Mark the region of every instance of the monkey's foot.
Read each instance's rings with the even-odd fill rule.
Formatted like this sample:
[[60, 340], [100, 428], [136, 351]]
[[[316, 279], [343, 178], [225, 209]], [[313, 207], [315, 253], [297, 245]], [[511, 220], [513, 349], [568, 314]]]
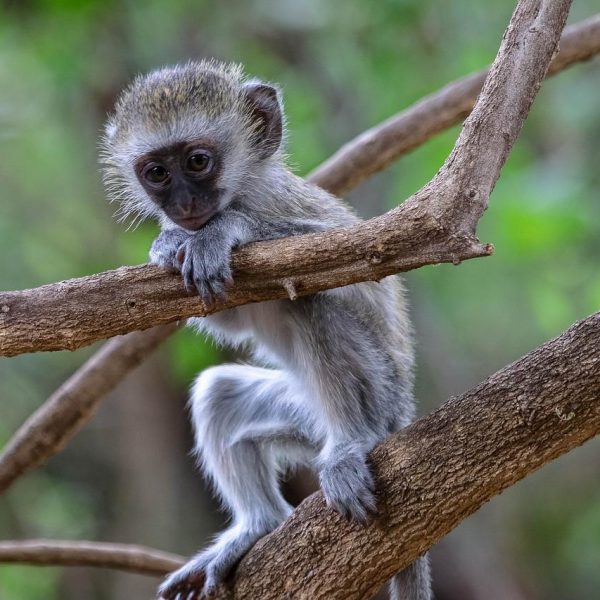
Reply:
[[234, 566], [249, 550], [262, 535], [257, 533], [244, 531], [240, 532], [234, 527], [223, 532], [216, 543], [197, 554], [191, 560], [178, 570], [169, 575], [159, 588], [158, 592], [159, 598], [166, 600], [199, 600], [212, 597], [216, 592], [218, 587]]
[[320, 472], [320, 484], [328, 506], [332, 508], [350, 520], [364, 524], [368, 522], [370, 515], [376, 514], [376, 500], [374, 492], [374, 481], [365, 457], [349, 454], [339, 460], [326, 462]]

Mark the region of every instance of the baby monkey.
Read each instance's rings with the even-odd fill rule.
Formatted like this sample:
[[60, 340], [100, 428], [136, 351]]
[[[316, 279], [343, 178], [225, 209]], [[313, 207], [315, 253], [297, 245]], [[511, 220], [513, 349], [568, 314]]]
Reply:
[[[232, 524], [208, 547], [167, 578], [158, 591], [166, 600], [209, 597], [239, 559], [259, 540], [293, 512], [279, 489], [278, 475], [301, 463], [316, 469], [327, 505], [354, 521], [365, 523], [376, 508], [373, 479], [366, 454], [388, 435], [406, 426], [413, 418], [411, 330], [398, 277], [389, 277], [378, 283], [366, 282], [297, 299], [256, 303], [189, 320], [192, 325], [213, 335], [219, 341], [235, 347], [249, 343], [258, 366], [230, 364], [207, 369], [197, 378], [190, 398], [198, 461], [232, 516]], [[359, 219], [338, 199], [291, 173], [283, 157], [284, 121], [280, 93], [274, 86], [244, 77], [240, 67], [206, 60], [158, 70], [135, 80], [121, 96], [107, 124], [103, 147], [107, 184], [112, 196], [122, 201], [122, 213], [158, 219], [163, 229], [150, 249], [151, 262], [180, 271], [187, 288], [194, 289], [209, 306], [232, 284], [231, 251], [246, 243], [354, 225]], [[392, 579], [392, 598], [407, 600], [429, 600], [430, 590], [427, 557], [423, 557]]]

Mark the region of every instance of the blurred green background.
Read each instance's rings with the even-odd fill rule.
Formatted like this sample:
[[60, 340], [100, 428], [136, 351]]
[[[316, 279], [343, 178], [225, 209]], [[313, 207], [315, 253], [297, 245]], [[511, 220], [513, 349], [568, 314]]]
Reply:
[[[514, 6], [513, 2], [406, 0], [304, 0], [214, 1], [16, 0], [0, 2], [0, 289], [21, 289], [144, 261], [157, 228], [150, 222], [131, 232], [115, 222], [101, 186], [96, 146], [102, 124], [120, 89], [136, 74], [161, 65], [207, 56], [244, 63], [249, 73], [283, 85], [289, 123], [289, 155], [296, 172], [306, 174], [347, 140], [442, 85], [491, 62]], [[418, 344], [418, 396], [422, 415], [600, 307], [600, 100], [600, 61], [570, 68], [544, 85], [499, 182], [480, 227], [480, 238], [497, 246], [495, 256], [455, 266], [428, 267], [407, 275]], [[194, 469], [185, 405], [187, 389], [197, 371], [227, 357], [210, 342], [185, 331], [178, 334], [105, 400], [95, 419], [56, 459], [18, 482], [0, 500], [0, 538], [55, 537], [142, 543], [185, 554], [195, 551], [224, 521]], [[589, 600], [600, 596], [600, 444], [596, 440], [551, 464], [492, 501], [433, 550], [435, 587], [438, 600]], [[152, 598], [156, 579], [101, 570], [0, 566], [0, 600], [100, 599]], [[98, 347], [76, 351], [0, 359], [0, 443], [4, 444], [30, 413]], [[365, 218], [385, 211], [413, 193], [435, 173], [450, 150], [458, 132], [457, 127], [431, 141], [349, 195], [348, 199]], [[580, 0], [574, 4], [570, 23], [591, 15], [598, 7], [596, 0]]]

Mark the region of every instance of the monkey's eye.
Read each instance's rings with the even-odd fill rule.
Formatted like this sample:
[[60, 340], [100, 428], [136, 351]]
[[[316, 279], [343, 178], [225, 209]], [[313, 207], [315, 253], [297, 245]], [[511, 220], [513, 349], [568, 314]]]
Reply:
[[156, 184], [163, 184], [169, 179], [170, 175], [168, 170], [164, 167], [160, 165], [154, 165], [146, 170], [144, 173], [144, 177], [150, 182]]
[[187, 160], [187, 164], [186, 165], [188, 170], [198, 173], [203, 173], [208, 172], [212, 165], [212, 159], [211, 155], [206, 152], [197, 151], [191, 154]]

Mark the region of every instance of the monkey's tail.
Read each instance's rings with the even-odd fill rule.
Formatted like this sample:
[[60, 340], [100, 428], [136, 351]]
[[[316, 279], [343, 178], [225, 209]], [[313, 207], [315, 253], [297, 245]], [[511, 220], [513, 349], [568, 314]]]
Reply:
[[427, 554], [425, 554], [396, 575], [390, 581], [389, 587], [391, 600], [432, 600], [431, 580], [430, 573], [429, 559]]

